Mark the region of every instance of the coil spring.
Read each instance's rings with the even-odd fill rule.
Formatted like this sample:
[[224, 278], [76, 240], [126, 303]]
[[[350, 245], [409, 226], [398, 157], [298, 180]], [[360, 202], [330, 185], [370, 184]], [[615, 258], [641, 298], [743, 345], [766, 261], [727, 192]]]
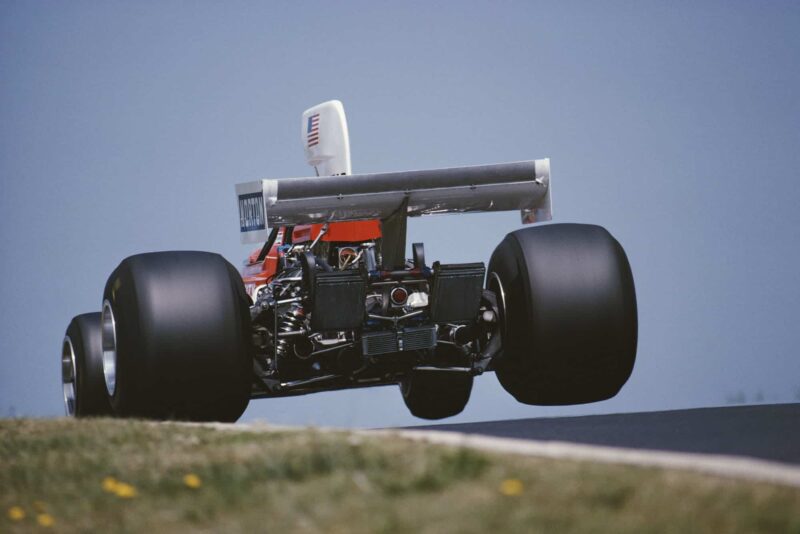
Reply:
[[280, 337], [280, 333], [290, 332], [302, 329], [305, 316], [304, 310], [299, 303], [293, 303], [284, 315], [281, 316], [277, 331], [276, 352], [278, 357], [285, 357], [290, 347], [290, 338]]

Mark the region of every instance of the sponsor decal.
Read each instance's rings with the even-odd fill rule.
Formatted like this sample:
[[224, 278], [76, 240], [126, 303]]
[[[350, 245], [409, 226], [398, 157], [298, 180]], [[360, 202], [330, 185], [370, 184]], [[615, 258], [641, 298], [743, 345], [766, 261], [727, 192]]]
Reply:
[[260, 230], [264, 230], [266, 227], [264, 203], [262, 192], [257, 192], [241, 195], [239, 197], [240, 231], [245, 232]]
[[310, 148], [319, 144], [319, 126], [320, 114], [315, 114], [308, 117], [307, 132], [307, 139], [308, 147]]

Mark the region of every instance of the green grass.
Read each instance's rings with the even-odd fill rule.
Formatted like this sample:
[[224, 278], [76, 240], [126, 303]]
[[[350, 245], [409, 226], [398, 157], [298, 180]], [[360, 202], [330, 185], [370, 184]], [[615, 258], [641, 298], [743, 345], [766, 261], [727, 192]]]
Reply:
[[[312, 431], [254, 433], [189, 426], [114, 420], [0, 420], [0, 532], [240, 532], [428, 532], [432, 533], [507, 532], [795, 532], [800, 533], [800, 489], [712, 477], [684, 472], [494, 454], [383, 437]], [[135, 488], [137, 496], [125, 499], [103, 489], [103, 478], [112, 477]], [[505, 495], [500, 486], [507, 479], [519, 479], [522, 491], [515, 495]], [[185, 486], [184, 475], [192, 473], [203, 483], [194, 489]], [[7, 512], [16, 505], [26, 513], [22, 520], [12, 520]], [[50, 527], [39, 526], [37, 519], [43, 512], [54, 520]]]

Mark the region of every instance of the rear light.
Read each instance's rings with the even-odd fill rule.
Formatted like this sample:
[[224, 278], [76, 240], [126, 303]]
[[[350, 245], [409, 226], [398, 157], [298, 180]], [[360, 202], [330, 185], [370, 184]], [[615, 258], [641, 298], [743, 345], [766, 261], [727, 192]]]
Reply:
[[391, 290], [390, 295], [391, 302], [396, 305], [401, 305], [405, 304], [408, 298], [408, 291], [403, 287], [396, 287]]

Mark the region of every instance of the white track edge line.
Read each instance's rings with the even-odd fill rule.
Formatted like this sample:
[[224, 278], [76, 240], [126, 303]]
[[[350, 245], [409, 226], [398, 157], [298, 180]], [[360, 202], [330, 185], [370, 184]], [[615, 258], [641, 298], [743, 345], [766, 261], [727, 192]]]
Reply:
[[741, 479], [791, 486], [800, 488], [800, 467], [783, 463], [741, 456], [701, 453], [690, 453], [593, 445], [570, 442], [509, 438], [445, 431], [400, 429], [358, 430], [311, 426], [307, 427], [275, 425], [260, 422], [245, 424], [215, 423], [171, 423], [170, 424], [211, 428], [219, 430], [250, 432], [286, 432], [303, 431], [340, 432], [354, 435], [399, 437], [411, 440], [458, 447], [466, 447], [487, 451], [549, 458], [683, 470], [730, 478]]
[[464, 446], [482, 450], [560, 459], [565, 459], [686, 470], [732, 478], [740, 478], [791, 486], [800, 487], [800, 467], [781, 463], [739, 456], [699, 453], [689, 453], [604, 446], [555, 441], [531, 440], [487, 436], [446, 431], [398, 430], [366, 431], [372, 434], [394, 435], [413, 440], [452, 446]]

